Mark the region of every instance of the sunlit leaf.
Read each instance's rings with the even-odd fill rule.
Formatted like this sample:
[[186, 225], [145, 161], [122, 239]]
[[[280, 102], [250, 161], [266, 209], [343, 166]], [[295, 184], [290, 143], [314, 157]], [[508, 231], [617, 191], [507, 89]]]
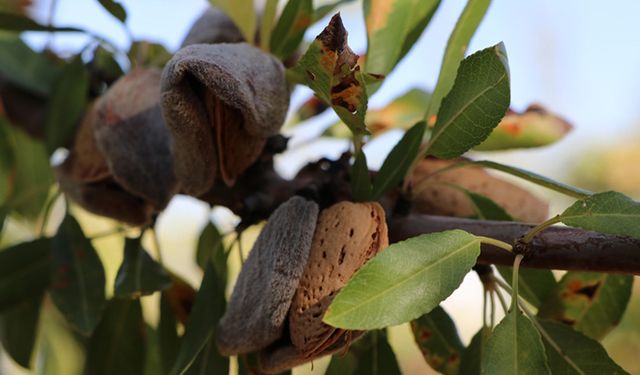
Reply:
[[468, 346], [464, 350], [462, 354], [459, 370], [459, 374], [470, 375], [481, 375], [482, 362], [486, 348], [486, 342], [491, 333], [491, 329], [487, 327], [482, 327], [472, 338]]
[[256, 30], [256, 13], [254, 9], [254, 4], [253, 0], [209, 0], [210, 3], [221, 10], [231, 18], [241, 32], [247, 42], [251, 43], [254, 39], [254, 34]]
[[71, 326], [83, 335], [90, 335], [98, 324], [106, 303], [105, 294], [105, 275], [101, 261], [91, 243], [84, 235], [79, 225], [73, 217], [67, 215], [60, 226], [57, 233], [53, 239], [52, 258], [52, 266], [53, 274], [50, 293], [54, 303]]
[[139, 300], [114, 298], [109, 302], [100, 323], [91, 337], [87, 351], [87, 356], [84, 373], [94, 375], [137, 375], [142, 374], [145, 361], [146, 350], [145, 325]]
[[51, 152], [57, 148], [65, 145], [72, 136], [79, 123], [80, 118], [86, 105], [89, 85], [89, 75], [85, 68], [82, 60], [80, 56], [76, 56], [72, 61], [65, 65], [53, 87], [49, 104], [45, 132], [45, 137], [47, 148]]
[[547, 359], [541, 337], [539, 333], [529, 319], [524, 316], [519, 310], [512, 308], [487, 340], [485, 355], [482, 359], [482, 374], [529, 374], [534, 375], [551, 374], [547, 364]]
[[447, 374], [458, 374], [462, 354], [464, 347], [461, 341], [455, 324], [444, 309], [439, 306], [430, 312], [411, 322], [411, 326], [415, 340], [419, 347], [426, 361], [432, 368], [440, 373]]
[[98, 0], [102, 7], [107, 11], [113, 16], [123, 23], [125, 23], [127, 18], [127, 14], [124, 8], [118, 1], [112, 0]]
[[422, 235], [391, 245], [362, 267], [339, 293], [330, 306], [323, 319], [326, 323], [335, 327], [354, 329], [373, 329], [399, 324], [415, 319], [436, 307], [458, 287], [464, 277], [471, 269], [480, 253], [480, 240], [474, 236], [459, 229], [444, 232]]
[[0, 30], [21, 32], [24, 31], [33, 31], [56, 32], [82, 32], [81, 29], [70, 27], [58, 27], [47, 25], [43, 25], [23, 15], [13, 13], [9, 13], [0, 11]]
[[[214, 332], [218, 322], [222, 316], [225, 308], [224, 288], [211, 262], [207, 266], [200, 289], [197, 294], [195, 302], [187, 323], [176, 362], [170, 374], [185, 374], [194, 363], [199, 361], [198, 357], [209, 344], [214, 341]], [[216, 362], [215, 366], [222, 366], [217, 368], [221, 368], [228, 364], [229, 359], [220, 355], [214, 345], [208, 356], [209, 360]]]
[[505, 46], [501, 43], [495, 46], [477, 52], [467, 58], [461, 63], [452, 89], [443, 100], [428, 145], [429, 153], [440, 158], [451, 158], [459, 156], [486, 139], [507, 111], [510, 101], [510, 82]]
[[307, 29], [311, 24], [313, 20], [313, 7], [312, 0], [289, 0], [286, 5], [273, 31], [270, 44], [271, 53], [281, 58], [287, 58], [294, 52], [300, 44]]
[[351, 180], [352, 194], [355, 201], [365, 202], [372, 199], [372, 186], [365, 154], [360, 150], [356, 155], [353, 166], [352, 165]]
[[561, 140], [567, 133], [571, 131], [572, 127], [567, 121], [547, 111], [543, 108], [539, 106], [531, 106], [523, 113], [510, 112], [504, 117], [486, 140], [473, 149], [483, 151], [504, 150], [518, 148], [528, 148], [545, 146]]
[[545, 338], [544, 343], [548, 359], [548, 363], [553, 374], [583, 374], [587, 375], [612, 374], [626, 374], [626, 372], [611, 359], [606, 351], [600, 343], [562, 324], [550, 321], [540, 321], [540, 323], [545, 330], [562, 351], [560, 354]]
[[553, 289], [541, 306], [538, 314], [541, 318], [552, 319], [571, 326], [575, 329], [596, 340], [600, 340], [619, 323], [630, 299], [633, 277], [629, 275], [618, 275], [601, 273], [581, 272], [567, 272], [560, 281], [555, 289]]
[[35, 344], [42, 301], [42, 295], [24, 301], [14, 306], [0, 315], [0, 340], [4, 350], [16, 363], [25, 368], [30, 368], [31, 359]]
[[49, 286], [51, 278], [51, 259], [50, 261], [52, 240], [43, 238], [32, 241], [21, 243], [0, 251], [0, 312], [5, 312], [17, 305], [25, 302], [42, 295], [45, 289]]
[[[440, 2], [439, 0], [365, 0], [363, 4], [368, 36], [368, 46], [365, 71], [377, 75], [386, 76], [416, 41], [432, 17]], [[382, 82], [378, 81], [379, 82], [368, 87], [373, 94]]]
[[260, 47], [264, 50], [269, 50], [271, 43], [273, 24], [275, 20], [276, 14], [278, 10], [278, 6], [279, 0], [266, 0], [262, 13], [261, 17], [261, 21], [259, 27], [259, 33]]
[[401, 373], [398, 362], [392, 349], [389, 344], [384, 331], [379, 330], [370, 332], [349, 347], [349, 352], [344, 355], [337, 354], [333, 356], [325, 375], [348, 375], [369, 374], [400, 375]]
[[347, 34], [339, 14], [336, 14], [331, 20], [329, 24], [314, 40], [307, 51], [292, 70], [313, 90], [318, 97], [326, 103], [330, 103], [340, 118], [351, 130], [355, 135], [361, 135], [366, 133], [364, 118], [367, 108], [367, 94], [360, 68], [357, 63], [358, 57], [347, 45]]
[[576, 202], [562, 213], [559, 218], [564, 224], [598, 232], [640, 238], [640, 225], [638, 225], [640, 218], [640, 204], [621, 193], [611, 191], [609, 192], [597, 193]]
[[468, 0], [465, 8], [459, 18], [454, 29], [449, 38], [443, 58], [439, 75], [427, 113], [425, 117], [429, 126], [435, 125], [442, 101], [452, 88], [456, 77], [456, 73], [460, 64], [464, 57], [470, 41], [483, 18], [490, 4], [491, 0]]
[[372, 199], [376, 200], [383, 194], [400, 183], [404, 177], [416, 156], [417, 156], [424, 132], [426, 128], [426, 123], [422, 121], [416, 124], [405, 133], [403, 137], [394, 147], [388, 155], [374, 179]]
[[124, 255], [123, 260], [116, 277], [114, 291], [116, 297], [125, 298], [138, 298], [141, 296], [149, 295], [157, 291], [163, 290], [171, 285], [171, 280], [161, 265], [154, 261], [150, 256], [143, 248], [140, 239], [125, 239]]

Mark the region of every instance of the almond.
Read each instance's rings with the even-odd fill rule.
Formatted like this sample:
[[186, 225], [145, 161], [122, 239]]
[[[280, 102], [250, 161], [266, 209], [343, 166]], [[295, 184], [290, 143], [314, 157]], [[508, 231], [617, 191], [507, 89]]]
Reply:
[[467, 196], [462, 192], [445, 184], [452, 184], [485, 196], [491, 199], [504, 208], [514, 219], [529, 223], [538, 223], [544, 221], [548, 215], [548, 204], [518, 186], [499, 178], [495, 177], [479, 167], [470, 166], [443, 172], [430, 177], [428, 176], [439, 170], [461, 161], [461, 159], [455, 160], [442, 160], [430, 158], [420, 162], [414, 172], [413, 177], [414, 197], [413, 203], [415, 211], [425, 214], [462, 217], [474, 216], [475, 212]]

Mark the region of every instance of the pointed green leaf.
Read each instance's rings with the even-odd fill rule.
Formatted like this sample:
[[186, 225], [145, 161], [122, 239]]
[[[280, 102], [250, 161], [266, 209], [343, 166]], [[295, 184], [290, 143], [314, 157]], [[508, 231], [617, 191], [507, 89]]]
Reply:
[[232, 19], [244, 37], [247, 42], [252, 43], [254, 40], [254, 36], [256, 29], [256, 14], [253, 0], [209, 0], [210, 3], [224, 12], [228, 17]]
[[[440, 0], [364, 0], [363, 5], [367, 29], [368, 43], [365, 71], [373, 74], [384, 76], [391, 72], [400, 59], [404, 56], [419, 37], [440, 4]], [[378, 82], [369, 86], [371, 93], [375, 92], [382, 82]]]
[[219, 353], [215, 342], [215, 338], [211, 336], [202, 350], [198, 354], [193, 363], [186, 372], [187, 375], [218, 374], [228, 374], [230, 365], [229, 358], [223, 356]]
[[529, 374], [534, 375], [551, 374], [547, 364], [547, 359], [541, 337], [539, 333], [529, 319], [524, 316], [519, 310], [512, 308], [487, 340], [485, 356], [482, 360], [482, 374], [515, 374], [522, 375]]
[[491, 132], [498, 124], [508, 109], [510, 101], [510, 82], [506, 52], [502, 43], [477, 52], [467, 58], [461, 63], [452, 89], [443, 100], [437, 118], [431, 137], [427, 145], [429, 153], [440, 158], [453, 158], [461, 155], [487, 138]]
[[284, 9], [273, 31], [270, 44], [271, 53], [283, 59], [288, 57], [295, 52], [302, 41], [304, 34], [313, 21], [313, 7], [312, 0], [289, 0]]
[[50, 292], [53, 302], [71, 326], [83, 335], [90, 335], [98, 324], [106, 304], [105, 293], [105, 276], [102, 264], [90, 241], [85, 237], [79, 225], [72, 216], [67, 215], [60, 226], [57, 233], [53, 239], [52, 262], [53, 275]]
[[45, 137], [47, 148], [51, 152], [67, 143], [74, 133], [84, 109], [88, 99], [89, 75], [85, 68], [81, 58], [78, 54], [72, 61], [65, 65], [60, 74], [52, 89], [51, 99], [48, 105], [48, 111], [45, 130]]
[[87, 351], [87, 357], [84, 371], [84, 375], [137, 375], [142, 374], [145, 362], [146, 348], [145, 325], [139, 300], [114, 298], [109, 302], [99, 325], [96, 329], [90, 340]]
[[318, 21], [334, 11], [337, 8], [346, 4], [353, 2], [355, 0], [338, 0], [333, 3], [322, 5], [315, 9], [313, 17], [313, 22]]
[[180, 341], [177, 330], [177, 320], [171, 309], [169, 301], [165, 291], [161, 294], [160, 309], [160, 317], [157, 330], [160, 358], [162, 365], [162, 374], [169, 374], [170, 371], [174, 364], [178, 354]]
[[491, 330], [487, 327], [482, 327], [472, 338], [470, 344], [465, 348], [460, 362], [459, 373], [466, 375], [481, 375], [482, 362], [486, 348], [486, 342], [491, 334]]
[[640, 225], [638, 225], [640, 218], [640, 203], [637, 202], [622, 194], [617, 192], [609, 191], [610, 192], [597, 193], [576, 202], [564, 211], [560, 216], [561, 221], [567, 225], [609, 234], [628, 236], [640, 238]]
[[161, 355], [159, 345], [158, 331], [156, 330], [148, 324], [145, 324], [146, 340], [146, 348], [144, 370], [142, 375], [157, 375], [164, 374]]
[[630, 299], [633, 276], [583, 272], [567, 272], [541, 306], [538, 315], [542, 318], [552, 319], [569, 325], [593, 339], [600, 340], [619, 323]]
[[480, 23], [484, 17], [490, 4], [491, 0], [468, 0], [465, 8], [459, 18], [453, 31], [449, 38], [443, 58], [439, 75], [425, 119], [427, 120], [429, 126], [433, 126], [436, 122], [436, 114], [438, 114], [444, 97], [449, 93], [453, 86], [459, 66], [465, 55], [468, 46]]
[[394, 147], [388, 155], [376, 176], [374, 181], [373, 192], [373, 200], [377, 200], [382, 195], [397, 185], [401, 182], [418, 153], [422, 138], [426, 128], [426, 123], [422, 121], [417, 123], [405, 133], [403, 137]]
[[0, 37], [0, 76], [12, 83], [36, 95], [43, 96], [49, 95], [54, 82], [59, 73], [60, 69], [57, 65], [43, 54], [35, 52], [23, 41], [18, 36], [12, 37], [4, 35]]
[[103, 82], [112, 83], [125, 74], [122, 68], [115, 58], [113, 53], [101, 46], [97, 46], [93, 53], [93, 58], [90, 65], [93, 74], [97, 74]]
[[123, 261], [118, 271], [115, 282], [114, 293], [116, 297], [125, 298], [138, 298], [141, 296], [149, 295], [157, 291], [163, 290], [171, 285], [171, 281], [168, 275], [161, 265], [154, 261], [150, 256], [143, 248], [140, 239], [130, 239], [126, 238], [125, 243]]
[[364, 202], [372, 200], [372, 188], [370, 176], [366, 158], [364, 153], [361, 149], [356, 155], [351, 173], [351, 185], [353, 198], [355, 201]]
[[360, 330], [380, 328], [403, 323], [417, 318], [435, 308], [459, 286], [463, 278], [471, 269], [480, 253], [480, 242], [478, 238], [460, 229], [442, 232], [422, 235], [391, 245], [363, 266], [338, 294], [330, 306], [323, 319], [326, 323], [335, 327]]
[[51, 276], [51, 259], [50, 261], [52, 240], [43, 238], [32, 241], [21, 243], [0, 251], [0, 312], [4, 312], [19, 304], [41, 295], [50, 284]]
[[25, 368], [30, 368], [31, 359], [37, 334], [38, 325], [43, 296], [41, 295], [24, 301], [1, 314], [0, 315], [0, 341], [4, 350], [16, 363]]
[[266, 51], [270, 49], [273, 25], [275, 20], [278, 7], [279, 0], [266, 0], [262, 13], [261, 19], [259, 27], [259, 34], [260, 48]]
[[553, 340], [563, 352], [559, 353], [546, 339], [544, 342], [550, 368], [554, 374], [583, 374], [588, 375], [611, 374], [628, 374], [624, 370], [613, 361], [600, 343], [562, 324], [550, 321], [540, 321], [540, 323]]
[[349, 348], [349, 352], [343, 356], [339, 354], [333, 356], [325, 375], [348, 375], [369, 374], [400, 375], [401, 373], [397, 360], [393, 351], [388, 342], [385, 332], [381, 330], [370, 332], [360, 339], [353, 343]]
[[112, 16], [116, 18], [123, 23], [125, 23], [127, 18], [127, 14], [124, 8], [118, 1], [112, 0], [98, 0], [104, 9], [109, 12]]
[[227, 257], [224, 252], [223, 238], [216, 226], [209, 220], [201, 233], [198, 241], [196, 253], [196, 263], [203, 271], [206, 269], [207, 263], [213, 259], [214, 265], [217, 274], [226, 279], [226, 265]]
[[454, 184], [446, 184], [449, 186], [465, 194], [468, 198], [474, 211], [479, 219], [484, 220], [507, 221], [513, 221], [513, 218], [499, 205], [491, 199], [481, 194], [476, 193]]
[[[519, 271], [519, 295], [538, 309], [546, 299], [550, 292], [556, 287], [557, 283], [551, 271], [549, 270], [539, 269], [521, 268]], [[512, 284], [512, 267], [498, 266], [497, 269], [507, 283]]]
[[364, 119], [367, 109], [367, 95], [362, 73], [357, 62], [358, 57], [349, 47], [347, 43], [347, 34], [339, 14], [336, 14], [331, 20], [329, 24], [313, 41], [304, 55], [292, 69], [293, 73], [299, 77], [307, 86], [311, 88], [320, 99], [327, 103], [331, 103], [332, 107], [340, 118], [350, 129], [356, 135], [366, 134]]
[[0, 10], [0, 30], [7, 31], [15, 31], [19, 32], [26, 31], [61, 32], [82, 32], [81, 29], [70, 27], [56, 27], [47, 25], [43, 25], [21, 14], [2, 12]]
[[459, 337], [455, 324], [445, 310], [438, 306], [430, 312], [411, 322], [411, 326], [415, 340], [419, 347], [427, 363], [435, 370], [443, 374], [458, 374], [462, 354], [464, 347]]
[[[197, 294], [195, 302], [186, 325], [185, 332], [180, 347], [177, 360], [170, 374], [185, 374], [194, 363], [199, 362], [199, 355], [215, 337], [214, 332], [219, 320], [223, 315], [225, 308], [224, 285], [222, 285], [211, 262], [207, 266], [200, 289]], [[220, 355], [214, 345], [209, 352], [207, 357], [209, 361], [216, 362], [216, 366], [224, 366], [223, 363], [229, 359]]]

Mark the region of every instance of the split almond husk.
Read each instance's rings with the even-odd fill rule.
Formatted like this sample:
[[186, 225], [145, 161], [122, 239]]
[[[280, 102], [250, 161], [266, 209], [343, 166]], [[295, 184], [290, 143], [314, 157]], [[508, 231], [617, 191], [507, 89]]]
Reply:
[[301, 197], [293, 197], [275, 210], [262, 230], [239, 275], [225, 313], [219, 323], [216, 340], [220, 352], [224, 355], [230, 355], [260, 350], [271, 344], [282, 336], [293, 295], [298, 285], [307, 262], [318, 215], [318, 205]]
[[461, 161], [462, 160], [442, 160], [430, 158], [420, 162], [414, 172], [412, 185], [414, 190], [413, 208], [419, 213], [437, 215], [461, 217], [470, 217], [476, 214], [472, 205], [465, 193], [449, 185], [455, 185], [489, 198], [504, 208], [507, 213], [517, 220], [529, 223], [538, 223], [544, 221], [548, 216], [548, 204], [522, 188], [488, 173], [483, 168], [471, 166], [447, 171], [430, 176], [435, 172]]
[[292, 302], [289, 318], [289, 325], [291, 341], [301, 357], [309, 359], [321, 355], [344, 338], [347, 331], [334, 328], [322, 322], [324, 314], [339, 290], [345, 286], [355, 272], [380, 251], [388, 246], [388, 236], [384, 209], [377, 203], [361, 203], [341, 202], [322, 211], [318, 220], [306, 268]]
[[103, 154], [116, 181], [126, 190], [149, 201], [158, 209], [163, 209], [177, 191], [177, 182], [173, 169], [173, 163], [171, 155], [171, 136], [164, 123], [159, 105], [161, 72], [156, 69], [147, 69], [139, 68], [133, 70], [113, 84], [105, 94], [96, 101], [97, 118], [93, 125], [96, 142]]
[[216, 178], [219, 174], [229, 187], [261, 154], [265, 138], [278, 133], [286, 115], [289, 96], [282, 63], [268, 54], [246, 43], [232, 44], [197, 44], [188, 46], [178, 51], [165, 67], [162, 78], [162, 110], [174, 141], [175, 171], [185, 193], [196, 196], [204, 194], [213, 187]]
[[194, 23], [183, 40], [181, 47], [183, 47], [194, 44], [200, 44], [204, 43], [208, 44], [225, 43], [239, 43], [244, 41], [244, 37], [233, 21], [223, 12], [214, 7], [208, 7]]

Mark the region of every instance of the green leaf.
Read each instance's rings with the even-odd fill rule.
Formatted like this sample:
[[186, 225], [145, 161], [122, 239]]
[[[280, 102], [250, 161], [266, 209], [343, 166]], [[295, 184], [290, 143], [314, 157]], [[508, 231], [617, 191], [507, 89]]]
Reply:
[[117, 18], [120, 22], [125, 23], [127, 18], [127, 14], [124, 8], [118, 1], [110, 0], [98, 0], [104, 9], [110, 13], [113, 17]]
[[283, 59], [288, 57], [295, 52], [303, 39], [304, 34], [313, 21], [313, 7], [312, 0], [289, 0], [284, 9], [273, 31], [270, 43], [270, 49], [273, 54]]
[[259, 34], [260, 45], [261, 49], [265, 50], [269, 50], [269, 46], [271, 45], [272, 30], [278, 8], [279, 0], [266, 0], [262, 14], [261, 18]]
[[160, 352], [159, 343], [158, 331], [156, 330], [148, 324], [145, 324], [146, 344], [146, 348], [144, 370], [142, 375], [155, 375], [164, 374], [162, 363], [162, 357]]
[[509, 112], [502, 120], [487, 139], [482, 143], [474, 148], [474, 150], [483, 151], [490, 151], [505, 150], [519, 148], [529, 148], [545, 146], [556, 142], [562, 139], [572, 128], [570, 124], [563, 119], [549, 112], [538, 106], [531, 106], [523, 113]]
[[490, 4], [491, 0], [468, 0], [465, 8], [459, 18], [453, 31], [449, 38], [443, 58], [439, 75], [427, 113], [425, 117], [429, 126], [435, 125], [436, 121], [435, 115], [439, 113], [440, 107], [444, 97], [449, 93], [453, 86], [459, 66], [465, 55], [466, 51], [471, 39], [475, 33], [487, 10]]
[[87, 358], [84, 371], [84, 375], [137, 375], [142, 374], [145, 362], [146, 348], [145, 327], [140, 300], [120, 299], [115, 298], [109, 302], [99, 325], [96, 329], [90, 340], [87, 351]]
[[552, 319], [569, 325], [593, 339], [600, 340], [619, 323], [630, 299], [633, 276], [583, 272], [567, 272], [541, 306], [538, 314], [541, 318]]
[[5, 312], [19, 304], [32, 299], [41, 295], [50, 284], [51, 276], [51, 260], [50, 262], [52, 240], [43, 238], [32, 241], [21, 243], [0, 251], [0, 312]]
[[162, 374], [169, 374], [169, 373], [175, 362], [179, 350], [180, 342], [177, 330], [177, 320], [171, 308], [166, 292], [163, 292], [161, 296], [160, 307], [160, 317], [157, 330], [159, 348], [162, 367]]
[[215, 341], [215, 337], [211, 336], [204, 347], [199, 353], [192, 364], [187, 371], [186, 374], [191, 375], [212, 374], [228, 374], [230, 365], [229, 363], [229, 359], [219, 354]]
[[91, 334], [99, 322], [106, 304], [105, 293], [105, 275], [101, 261], [91, 243], [84, 235], [79, 225], [72, 216], [66, 215], [53, 240], [52, 262], [53, 276], [50, 292], [53, 302], [63, 315], [69, 324], [80, 333], [87, 336]]
[[331, 103], [332, 107], [339, 117], [350, 129], [354, 135], [359, 136], [367, 133], [364, 120], [367, 109], [367, 95], [362, 73], [357, 63], [358, 56], [347, 46], [347, 34], [339, 14], [336, 14], [331, 20], [329, 24], [313, 41], [306, 52], [298, 62], [291, 70], [295, 75], [299, 76], [306, 85], [311, 88], [320, 99], [327, 103]]
[[208, 0], [212, 5], [218, 8], [225, 13], [228, 17], [232, 19], [241, 32], [244, 38], [248, 43], [252, 43], [254, 40], [254, 36], [256, 29], [256, 14], [253, 0]]
[[562, 324], [550, 321], [540, 321], [540, 323], [545, 330], [562, 351], [560, 354], [546, 339], [544, 342], [550, 368], [554, 374], [586, 374], [590, 375], [609, 374], [626, 374], [626, 372], [611, 359], [606, 351], [600, 343]]
[[338, 7], [342, 6], [349, 3], [353, 2], [355, 0], [339, 0], [329, 4], [322, 5], [315, 9], [313, 16], [313, 23], [320, 20], [334, 11]]
[[25, 368], [30, 368], [30, 364], [38, 329], [38, 325], [43, 296], [41, 295], [24, 301], [0, 315], [0, 339], [3, 348], [16, 363]]
[[[221, 284], [219, 274], [218, 276], [211, 262], [207, 266], [200, 289], [197, 294], [195, 302], [186, 325], [185, 331], [176, 362], [170, 374], [185, 374], [194, 363], [199, 362], [198, 355], [203, 352], [209, 343], [214, 340], [214, 332], [218, 322], [224, 312], [225, 308], [224, 285]], [[216, 349], [209, 352], [207, 358], [215, 363], [216, 368], [223, 368], [218, 366], [223, 366], [229, 359], [220, 355]]]
[[[367, 29], [368, 43], [365, 71], [369, 73], [385, 76], [390, 72], [418, 38], [428, 23], [440, 3], [440, 0], [364, 0], [363, 5]], [[371, 93], [375, 92], [382, 82], [378, 82], [368, 86]]]
[[464, 347], [459, 337], [455, 324], [445, 310], [438, 306], [430, 312], [411, 322], [411, 326], [415, 340], [419, 347], [426, 361], [432, 368], [440, 373], [447, 374], [458, 374], [462, 354]]
[[465, 194], [469, 199], [472, 207], [477, 216], [481, 220], [510, 221], [514, 219], [499, 205], [491, 199], [483, 195], [468, 190], [458, 185], [448, 184], [448, 185]]
[[172, 54], [161, 44], [144, 41], [137, 41], [132, 43], [127, 55], [129, 59], [134, 66], [153, 67], [162, 69], [171, 58]]
[[400, 375], [401, 373], [397, 360], [393, 351], [389, 344], [384, 331], [380, 330], [370, 332], [350, 346], [348, 353], [343, 356], [339, 354], [333, 356], [325, 375], [348, 375], [369, 374]]
[[374, 181], [373, 192], [373, 200], [377, 200], [382, 195], [397, 185], [401, 182], [418, 153], [422, 138], [426, 128], [426, 123], [422, 121], [417, 123], [405, 133], [403, 137], [394, 147], [388, 155], [376, 176]]
[[227, 256], [224, 251], [223, 238], [216, 226], [211, 221], [207, 221], [207, 223], [200, 235], [197, 246], [196, 255], [196, 262], [200, 269], [205, 270], [208, 262], [212, 260], [216, 269], [216, 273], [226, 280], [226, 268]]
[[32, 93], [43, 97], [49, 95], [54, 82], [61, 68], [48, 58], [42, 53], [36, 53], [17, 36], [0, 35], [0, 76], [10, 82]]
[[166, 272], [161, 265], [154, 261], [150, 256], [143, 248], [140, 239], [129, 239], [125, 239], [124, 256], [123, 261], [118, 271], [115, 282], [114, 293], [116, 297], [125, 298], [138, 298], [142, 296], [153, 294], [154, 292], [163, 290], [171, 285], [171, 280]]
[[48, 112], [45, 130], [45, 139], [48, 150], [52, 152], [59, 147], [64, 146], [73, 135], [78, 124], [88, 99], [89, 75], [85, 68], [80, 56], [78, 55], [64, 67], [61, 73], [53, 87], [50, 101], [48, 107]]
[[23, 15], [14, 13], [9, 13], [0, 11], [0, 30], [9, 31], [15, 31], [19, 32], [26, 31], [61, 32], [82, 32], [83, 30], [71, 27], [57, 27], [40, 24], [33, 20]]
[[351, 172], [351, 185], [353, 198], [355, 201], [364, 202], [372, 200], [372, 187], [366, 157], [363, 151], [361, 149], [355, 157]]
[[510, 83], [506, 53], [503, 43], [499, 44], [477, 52], [465, 59], [460, 65], [456, 79], [451, 90], [443, 100], [437, 118], [431, 137], [427, 146], [429, 153], [437, 157], [447, 159], [459, 156], [486, 139], [493, 129], [497, 126], [509, 107], [510, 99]]
[[98, 75], [103, 82], [110, 84], [114, 82], [119, 78], [124, 75], [123, 69], [114, 57], [114, 54], [101, 46], [98, 46], [94, 51], [92, 60], [90, 64], [90, 68], [93, 73]]
[[442, 232], [422, 235], [391, 245], [363, 266], [339, 293], [330, 306], [323, 319], [326, 323], [335, 327], [351, 329], [374, 329], [403, 323], [417, 318], [435, 308], [459, 286], [463, 278], [471, 269], [480, 253], [480, 239], [460, 229]]
[[[525, 299], [538, 309], [546, 299], [550, 292], [556, 287], [557, 283], [551, 271], [549, 270], [522, 268], [519, 271], [519, 295]], [[512, 267], [498, 266], [497, 269], [505, 281], [511, 285], [512, 281]]]
[[491, 330], [487, 327], [482, 327], [472, 338], [470, 344], [467, 346], [462, 354], [459, 370], [459, 374], [470, 375], [481, 375], [482, 362], [486, 348], [486, 342], [491, 334]]
[[562, 222], [567, 225], [603, 233], [640, 238], [640, 225], [638, 225], [640, 218], [640, 204], [621, 193], [610, 191], [609, 192], [597, 193], [578, 201], [564, 211], [559, 217]]
[[529, 319], [523, 316], [519, 309], [512, 308], [487, 340], [485, 356], [482, 360], [482, 374], [530, 374], [534, 375], [545, 374], [551, 374], [547, 364], [547, 359], [541, 337], [539, 333]]

